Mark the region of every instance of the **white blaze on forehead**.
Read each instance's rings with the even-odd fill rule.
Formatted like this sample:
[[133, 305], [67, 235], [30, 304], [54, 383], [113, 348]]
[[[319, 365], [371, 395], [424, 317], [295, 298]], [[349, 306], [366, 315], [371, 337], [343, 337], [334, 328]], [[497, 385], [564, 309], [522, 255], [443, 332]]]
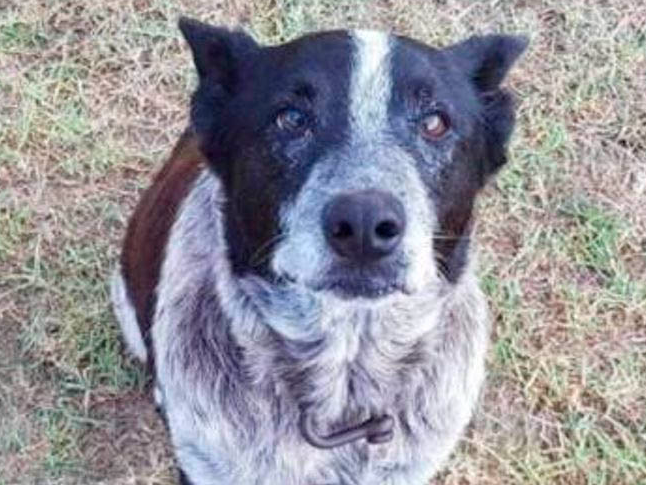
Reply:
[[353, 32], [355, 48], [350, 93], [350, 121], [355, 133], [380, 131], [385, 125], [391, 89], [390, 64], [390, 36], [385, 33], [367, 30], [358, 30]]

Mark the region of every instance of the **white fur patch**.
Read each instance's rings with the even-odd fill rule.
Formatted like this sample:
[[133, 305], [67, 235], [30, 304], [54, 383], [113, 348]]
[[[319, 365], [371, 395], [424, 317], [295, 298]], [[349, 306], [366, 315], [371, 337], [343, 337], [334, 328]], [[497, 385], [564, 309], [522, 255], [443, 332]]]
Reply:
[[353, 61], [354, 66], [351, 83], [350, 94], [350, 118], [354, 133], [373, 133], [382, 129], [387, 121], [387, 111], [391, 93], [390, 58], [390, 36], [385, 33], [367, 30], [358, 30], [353, 33], [356, 49]]
[[128, 296], [126, 289], [125, 282], [122, 275], [120, 266], [116, 267], [111, 282], [111, 297], [113, 308], [123, 334], [128, 350], [140, 360], [144, 363], [147, 359], [147, 350], [139, 326], [134, 308]]

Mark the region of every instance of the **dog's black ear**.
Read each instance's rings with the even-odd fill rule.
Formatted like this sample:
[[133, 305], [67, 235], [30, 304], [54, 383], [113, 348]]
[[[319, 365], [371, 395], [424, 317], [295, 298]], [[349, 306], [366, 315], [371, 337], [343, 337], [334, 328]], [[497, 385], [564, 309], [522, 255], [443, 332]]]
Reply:
[[195, 65], [201, 82], [206, 79], [221, 85], [225, 90], [230, 91], [236, 82], [237, 74], [237, 64], [241, 58], [259, 47], [256, 42], [248, 35], [240, 31], [234, 31], [209, 25], [193, 19], [181, 17], [178, 24], [181, 31], [192, 51]]
[[514, 63], [527, 47], [528, 43], [527, 37], [507, 35], [486, 35], [484, 36], [473, 36], [468, 39], [449, 48], [450, 52], [457, 58], [459, 63], [471, 78], [478, 89], [484, 92], [492, 91], [497, 89]]
[[461, 70], [469, 77], [478, 91], [483, 107], [483, 121], [486, 146], [487, 153], [482, 165], [483, 173], [483, 180], [492, 175], [507, 162], [507, 153], [506, 146], [513, 129], [515, 118], [513, 97], [505, 90], [499, 87], [511, 67], [528, 46], [528, 38], [521, 36], [497, 35], [487, 35], [485, 36], [475, 36], [453, 46], [449, 47], [448, 51]]

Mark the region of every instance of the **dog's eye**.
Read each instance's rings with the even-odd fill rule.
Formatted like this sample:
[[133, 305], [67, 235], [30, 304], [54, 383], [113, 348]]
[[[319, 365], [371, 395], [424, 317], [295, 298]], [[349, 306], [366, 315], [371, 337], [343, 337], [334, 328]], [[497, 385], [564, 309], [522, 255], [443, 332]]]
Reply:
[[428, 140], [436, 140], [442, 137], [449, 129], [449, 121], [442, 113], [433, 113], [423, 118], [420, 125], [420, 132], [423, 137]]
[[285, 108], [278, 113], [275, 120], [276, 125], [280, 130], [295, 133], [302, 132], [308, 124], [308, 116], [303, 112], [295, 108]]

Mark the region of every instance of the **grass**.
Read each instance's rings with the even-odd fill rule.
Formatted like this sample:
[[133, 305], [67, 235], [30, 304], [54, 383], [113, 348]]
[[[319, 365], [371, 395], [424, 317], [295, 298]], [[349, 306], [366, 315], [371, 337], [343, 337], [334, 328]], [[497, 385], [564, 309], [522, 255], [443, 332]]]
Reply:
[[636, 0], [515, 1], [319, 0], [184, 1], [142, 0], [70, 1], [6, 0], [0, 3], [0, 404], [0, 484], [171, 484], [175, 475], [164, 431], [152, 407], [145, 372], [124, 353], [108, 304], [107, 281], [128, 216], [143, 186], [172, 146], [186, 122], [187, 98], [194, 82], [190, 57], [174, 24], [180, 14], [246, 28], [262, 42], [277, 43], [317, 28], [364, 26], [391, 29], [442, 46], [475, 32], [528, 32], [532, 47], [507, 82], [522, 102], [509, 165], [481, 199], [479, 232], [482, 285], [489, 294], [495, 319], [494, 338], [488, 358], [488, 384], [473, 424], [446, 469], [432, 484], [543, 484], [606, 485], [646, 483], [646, 104], [646, 7]]

